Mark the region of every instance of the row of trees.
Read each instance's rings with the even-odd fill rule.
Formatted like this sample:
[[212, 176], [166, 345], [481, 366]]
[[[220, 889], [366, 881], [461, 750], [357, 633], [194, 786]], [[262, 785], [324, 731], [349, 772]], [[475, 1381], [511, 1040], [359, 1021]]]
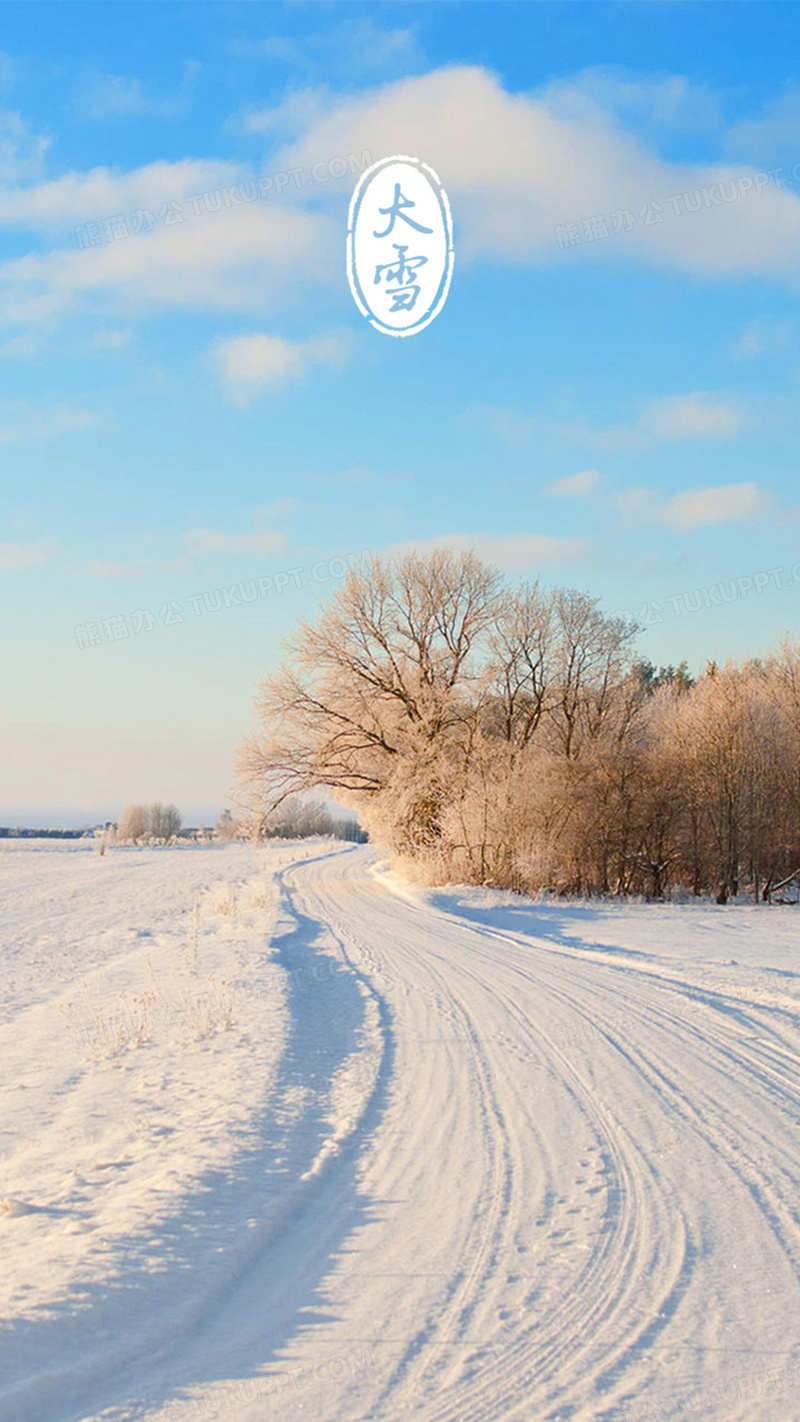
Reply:
[[223, 810], [215, 826], [215, 838], [223, 842], [239, 839], [244, 840], [270, 838], [290, 839], [323, 836], [349, 841], [361, 842], [367, 837], [359, 825], [357, 817], [336, 815], [321, 801], [304, 797], [290, 797], [282, 801], [267, 818], [245, 814], [234, 818], [229, 810]]
[[117, 842], [140, 843], [168, 843], [179, 835], [182, 827], [182, 818], [176, 806], [155, 802], [149, 805], [130, 804], [121, 814], [116, 833]]
[[252, 815], [245, 814], [235, 817], [229, 809], [224, 809], [218, 817], [213, 833], [182, 830], [182, 819], [177, 807], [156, 802], [150, 805], [129, 805], [122, 813], [113, 836], [106, 831], [103, 843], [166, 844], [174, 842], [181, 834], [214, 839], [222, 843], [253, 838], [255, 831], [259, 838], [299, 838], [322, 836], [359, 841], [366, 838], [355, 816], [336, 816], [319, 800], [292, 797], [284, 800], [264, 822], [260, 816], [255, 824]]
[[263, 831], [287, 797], [324, 787], [357, 811], [372, 837], [431, 879], [461, 879], [533, 891], [662, 895], [677, 883], [724, 900], [746, 887], [767, 898], [800, 868], [800, 644], [785, 646], [764, 660], [709, 668], [695, 684], [684, 666], [657, 671], [634, 656], [635, 625], [603, 614], [596, 600], [575, 590], [544, 591], [537, 582], [508, 589], [498, 572], [471, 556], [442, 551], [354, 569], [318, 623], [303, 625], [290, 647], [287, 666], [264, 684], [259, 704], [261, 730], [242, 753], [243, 787]]
[[260, 831], [260, 836], [288, 839], [322, 836], [358, 842], [366, 838], [355, 816], [335, 816], [324, 803], [319, 800], [293, 797], [283, 801], [269, 817], [265, 825], [256, 826]]

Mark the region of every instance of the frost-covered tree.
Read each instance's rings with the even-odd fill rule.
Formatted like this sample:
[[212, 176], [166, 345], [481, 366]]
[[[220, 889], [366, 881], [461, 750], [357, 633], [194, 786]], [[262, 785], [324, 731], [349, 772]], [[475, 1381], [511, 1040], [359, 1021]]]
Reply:
[[220, 814], [217, 820], [214, 833], [217, 840], [224, 843], [229, 842], [237, 836], [237, 828], [236, 823], [230, 810], [225, 807]]
[[630, 627], [600, 614], [596, 601], [577, 593], [544, 594], [537, 586], [505, 589], [499, 573], [472, 555], [438, 551], [426, 557], [413, 555], [353, 571], [317, 625], [304, 625], [290, 646], [287, 668], [264, 684], [260, 705], [263, 732], [243, 750], [242, 775], [252, 803], [262, 809], [264, 826], [287, 795], [327, 786], [358, 809], [372, 835], [400, 854], [409, 854], [485, 877], [495, 877], [516, 853], [516, 834], [508, 813], [520, 804], [521, 767], [532, 760], [534, 740], [564, 759], [577, 756], [584, 741], [596, 736], [611, 714], [613, 676], [623, 665]]
[[158, 842], [167, 843], [179, 834], [182, 826], [182, 818], [176, 806], [172, 804], [166, 805], [159, 802], [154, 802], [149, 807], [149, 833], [151, 838]]
[[800, 867], [800, 644], [786, 646], [770, 659], [722, 668], [711, 662], [696, 684], [685, 665], [657, 669], [632, 658], [633, 625], [604, 614], [596, 600], [576, 590], [545, 590], [536, 583], [511, 588], [472, 555], [439, 551], [425, 557], [415, 555], [354, 570], [317, 623], [303, 626], [290, 646], [287, 666], [261, 689], [259, 734], [242, 752], [243, 782], [256, 834], [299, 831], [298, 808], [316, 788], [355, 808], [371, 837], [430, 879], [457, 878], [530, 890], [663, 896], [678, 882], [725, 900], [746, 886], [768, 896]]
[[259, 708], [264, 733], [249, 743], [241, 757], [245, 786], [266, 817], [290, 794], [323, 787], [335, 790], [357, 806], [365, 806], [391, 837], [412, 845], [435, 841], [446, 791], [443, 781], [448, 750], [457, 744], [480, 674], [475, 658], [476, 644], [488, 631], [500, 599], [499, 576], [472, 556], [438, 552], [427, 558], [413, 556], [352, 571], [317, 624], [304, 624], [290, 645], [286, 669], [263, 685]]
[[333, 816], [322, 802], [298, 797], [289, 797], [270, 815], [264, 831], [269, 836], [283, 838], [300, 838], [318, 835], [333, 835], [335, 827]]
[[150, 820], [148, 808], [143, 805], [131, 805], [122, 810], [117, 829], [117, 842], [124, 842], [135, 843], [146, 838], [150, 832]]

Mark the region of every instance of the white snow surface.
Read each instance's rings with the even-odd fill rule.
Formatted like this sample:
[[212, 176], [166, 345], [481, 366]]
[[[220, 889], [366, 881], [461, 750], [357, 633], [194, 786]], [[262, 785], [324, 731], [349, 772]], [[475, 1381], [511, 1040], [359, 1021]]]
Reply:
[[0, 841], [0, 1250], [0, 1417], [5, 1422], [184, 1422], [200, 1418], [471, 1422], [512, 1417], [535, 1422], [623, 1422], [698, 1417], [736, 1422], [791, 1422], [800, 1407], [800, 908], [540, 902], [480, 889], [420, 890], [389, 872], [370, 848], [322, 842], [110, 850], [102, 856], [90, 842]]

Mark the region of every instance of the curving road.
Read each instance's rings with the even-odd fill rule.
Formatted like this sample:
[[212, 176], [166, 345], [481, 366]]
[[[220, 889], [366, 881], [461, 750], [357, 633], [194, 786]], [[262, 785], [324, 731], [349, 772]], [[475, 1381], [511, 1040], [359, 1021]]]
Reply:
[[[357, 986], [362, 1009], [351, 1042], [358, 1046], [348, 1080], [320, 1068], [319, 1092], [342, 1100], [308, 1177], [316, 1185], [209, 1323], [204, 1362], [218, 1349], [217, 1377], [246, 1377], [231, 1364], [231, 1337], [250, 1319], [250, 1374], [255, 1343], [288, 1378], [249, 1404], [241, 1387], [221, 1396], [233, 1416], [478, 1422], [502, 1418], [596, 1421], [687, 1416], [778, 1422], [800, 1416], [800, 1041], [796, 998], [748, 1001], [736, 982], [704, 989], [688, 943], [685, 959], [541, 934], [535, 908], [499, 913], [391, 893], [371, 870], [370, 850], [329, 854], [283, 871], [287, 966], [319, 956], [339, 963], [329, 996], [307, 994], [305, 1031], [324, 1057], [330, 1031]], [[360, 1083], [351, 1077], [358, 1053], [365, 1065]]]

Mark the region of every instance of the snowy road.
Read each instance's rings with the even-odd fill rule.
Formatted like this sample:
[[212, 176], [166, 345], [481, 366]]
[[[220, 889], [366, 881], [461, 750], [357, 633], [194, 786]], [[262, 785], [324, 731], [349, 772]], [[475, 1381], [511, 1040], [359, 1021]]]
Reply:
[[269, 1417], [441, 1422], [508, 1418], [602, 1422], [672, 1417], [781, 1422], [800, 1416], [800, 1011], [797, 928], [791, 910], [528, 905], [501, 896], [403, 893], [366, 849], [320, 849], [278, 871], [282, 902], [273, 940], [281, 968], [296, 981], [285, 1042], [257, 1128], [231, 1182], [207, 1183], [204, 1207], [188, 1223], [197, 1234], [218, 1227], [220, 1261], [168, 1275], [144, 1303], [132, 1278], [122, 1327], [53, 1374], [62, 1399], [18, 1385], [3, 1416], [53, 1422], [101, 1416], [114, 1419], [223, 1417], [248, 1422]]
[[547, 917], [547, 937], [535, 934], [536, 911], [508, 911], [527, 931], [496, 927], [503, 912], [474, 910], [471, 918], [386, 894], [354, 856], [287, 873], [297, 911], [329, 928], [383, 1003], [385, 1082], [360, 1134], [356, 1193], [362, 1217], [328, 1267], [313, 1305], [322, 1318], [294, 1342], [289, 1363], [306, 1369], [314, 1357], [340, 1356], [352, 1342], [370, 1341], [376, 1366], [312, 1410], [330, 1417], [524, 1418], [603, 1418], [654, 1397], [665, 1410], [677, 1410], [686, 1395], [702, 1416], [783, 1418], [800, 1415], [800, 1387], [754, 1375], [800, 1361], [800, 1045], [796, 996], [748, 1005], [740, 973], [713, 972], [711, 990], [691, 990], [692, 968], [642, 953], [558, 942]]

